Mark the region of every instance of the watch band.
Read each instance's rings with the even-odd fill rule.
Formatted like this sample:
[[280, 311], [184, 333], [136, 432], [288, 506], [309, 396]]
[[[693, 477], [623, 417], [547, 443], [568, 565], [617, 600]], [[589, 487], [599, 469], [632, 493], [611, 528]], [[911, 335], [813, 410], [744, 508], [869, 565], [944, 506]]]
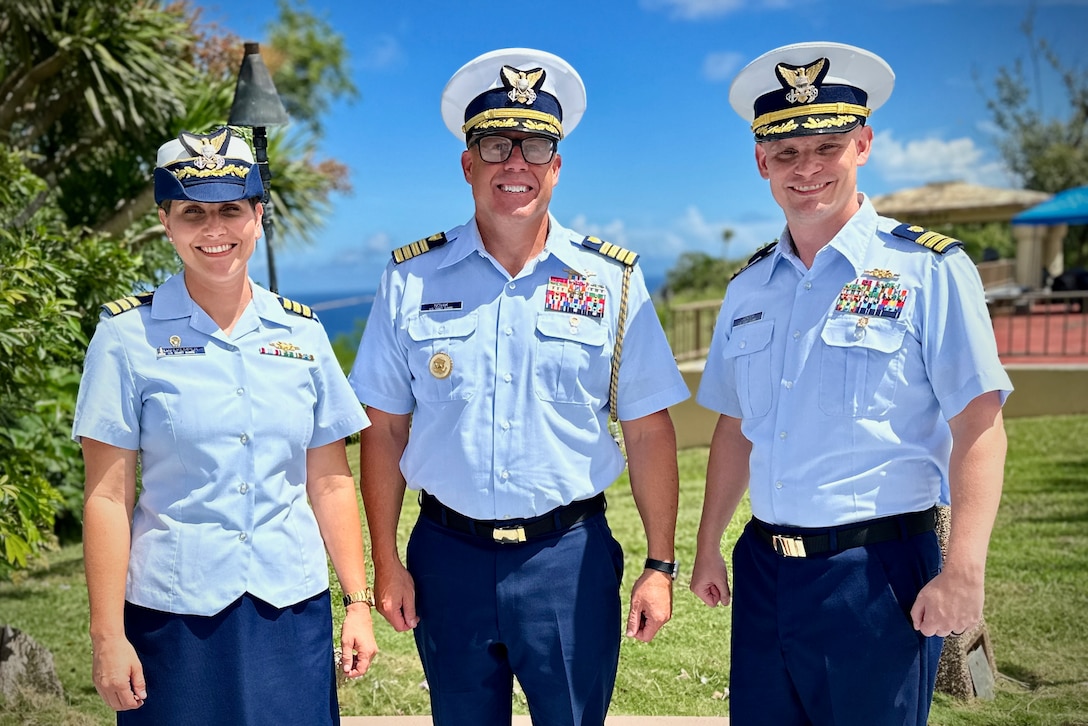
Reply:
[[650, 569], [662, 572], [669, 575], [674, 581], [678, 575], [679, 565], [678, 561], [674, 561], [670, 562], [651, 558], [646, 558], [644, 566], [646, 569]]
[[363, 590], [344, 594], [342, 601], [345, 608], [354, 603], [366, 603], [369, 607], [374, 607], [375, 603], [371, 587], [367, 587]]

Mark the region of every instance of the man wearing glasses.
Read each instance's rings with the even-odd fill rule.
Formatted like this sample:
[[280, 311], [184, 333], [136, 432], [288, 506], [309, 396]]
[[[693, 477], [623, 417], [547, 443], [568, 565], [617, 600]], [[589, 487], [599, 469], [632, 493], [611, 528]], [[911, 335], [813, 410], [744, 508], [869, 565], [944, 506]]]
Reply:
[[[562, 227], [548, 211], [562, 163], [556, 144], [577, 125], [585, 108], [585, 87], [572, 66], [554, 55], [530, 49], [504, 49], [478, 56], [455, 73], [441, 96], [445, 125], [466, 145], [460, 160], [476, 206], [468, 223], [397, 249], [382, 278], [350, 379], [373, 424], [361, 441], [361, 488], [373, 545], [377, 607], [397, 631], [413, 630], [429, 686], [434, 724], [510, 724], [513, 678], [517, 677], [535, 724], [603, 724], [615, 680], [621, 633], [648, 642], [670, 617], [678, 483], [675, 434], [667, 408], [688, 397], [632, 252]], [[604, 491], [625, 469], [624, 451], [610, 433], [609, 418], [621, 425], [632, 489], [647, 537], [645, 567], [633, 585], [627, 625], [622, 623], [619, 596], [624, 556], [605, 519]], [[397, 526], [406, 487], [419, 492], [420, 510], [402, 564], [397, 547]]]

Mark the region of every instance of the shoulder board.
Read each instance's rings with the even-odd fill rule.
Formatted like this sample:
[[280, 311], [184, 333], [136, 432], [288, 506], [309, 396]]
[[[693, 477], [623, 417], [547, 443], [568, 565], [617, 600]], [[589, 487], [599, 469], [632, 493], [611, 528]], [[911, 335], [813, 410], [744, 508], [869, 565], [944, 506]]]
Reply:
[[893, 235], [916, 243], [939, 254], [943, 254], [952, 249], [963, 245], [962, 241], [935, 232], [929, 231], [919, 226], [906, 224], [901, 224], [892, 231]]
[[112, 317], [126, 311], [131, 310], [146, 304], [150, 304], [152, 300], [154, 292], [152, 291], [126, 297], [103, 304], [100, 308]]
[[629, 266], [633, 266], [639, 258], [638, 254], [593, 236], [587, 236], [581, 243], [583, 247], [587, 248], [607, 257], [613, 258], [622, 263]]
[[392, 254], [395, 263], [399, 264], [407, 260], [442, 246], [448, 241], [444, 233], [438, 233], [399, 248], [393, 251]]
[[287, 312], [311, 319], [316, 318], [310, 306], [277, 295], [277, 298]]
[[739, 269], [731, 276], [730, 281], [734, 279], [739, 275], [757, 262], [770, 255], [774, 250], [778, 240], [776, 239], [759, 248], [748, 260], [744, 266]]

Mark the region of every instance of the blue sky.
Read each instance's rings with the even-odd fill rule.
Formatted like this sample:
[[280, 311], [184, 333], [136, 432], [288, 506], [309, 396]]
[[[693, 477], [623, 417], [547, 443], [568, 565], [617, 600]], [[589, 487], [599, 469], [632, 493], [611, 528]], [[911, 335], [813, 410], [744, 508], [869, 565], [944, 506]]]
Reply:
[[[559, 145], [564, 163], [551, 208], [562, 224], [640, 252], [647, 275], [662, 275], [685, 250], [741, 258], [779, 234], [783, 220], [754, 164], [752, 134], [727, 103], [729, 85], [738, 70], [761, 53], [786, 43], [825, 40], [861, 45], [884, 57], [898, 76], [890, 100], [869, 119], [877, 136], [874, 155], [858, 176], [861, 190], [874, 196], [935, 181], [961, 180], [993, 186], [1019, 186], [1002, 168], [986, 100], [998, 70], [1021, 58], [1033, 78], [1027, 39], [1021, 28], [1030, 4], [1024, 0], [838, 0], [555, 0], [537, 5], [476, 0], [355, 1], [311, 0], [306, 5], [345, 37], [351, 56], [349, 69], [362, 97], [336, 107], [328, 118], [321, 152], [350, 166], [353, 192], [334, 197], [334, 210], [310, 247], [285, 238], [276, 259], [280, 291], [312, 301], [333, 293], [372, 291], [393, 248], [467, 221], [472, 215], [471, 195], [458, 166], [463, 144], [444, 127], [439, 110], [440, 93], [453, 71], [478, 54], [501, 47], [536, 47], [565, 57], [578, 71], [587, 85], [588, 109], [578, 128]], [[1087, 68], [1084, 31], [1088, 26], [1088, 0], [1036, 0], [1035, 33], [1052, 44], [1067, 67]], [[197, 0], [204, 17], [248, 40], [263, 41], [276, 9], [272, 0]], [[1034, 100], [1052, 116], [1067, 117], [1058, 80], [1041, 64]], [[257, 282], [268, 282], [261, 247], [250, 268]], [[725, 228], [735, 231], [727, 250], [721, 240]]]

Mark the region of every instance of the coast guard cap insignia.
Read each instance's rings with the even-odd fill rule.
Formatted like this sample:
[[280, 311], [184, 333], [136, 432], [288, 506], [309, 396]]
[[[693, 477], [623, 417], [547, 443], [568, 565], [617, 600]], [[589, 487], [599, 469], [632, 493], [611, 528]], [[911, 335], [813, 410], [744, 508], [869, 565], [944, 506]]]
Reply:
[[776, 66], [776, 73], [785, 88], [791, 89], [786, 96], [787, 101], [793, 104], [809, 104], [815, 101], [819, 95], [819, 89], [818, 85], [827, 71], [828, 63], [826, 58], [821, 58], [807, 66], [792, 66], [788, 64], [781, 63]]
[[523, 71], [508, 65], [502, 67], [503, 84], [508, 90], [507, 96], [511, 102], [532, 105], [536, 100], [537, 92], [544, 82], [546, 72], [541, 68], [537, 68], [527, 71]]

